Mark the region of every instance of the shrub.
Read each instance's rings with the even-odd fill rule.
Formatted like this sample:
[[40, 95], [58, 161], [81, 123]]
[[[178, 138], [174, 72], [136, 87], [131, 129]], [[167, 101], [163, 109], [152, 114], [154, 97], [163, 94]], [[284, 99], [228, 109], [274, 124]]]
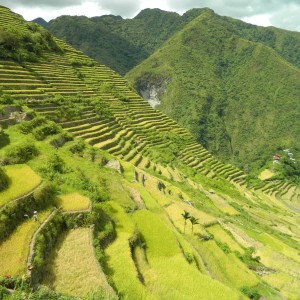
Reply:
[[1, 286], [0, 287], [0, 299], [3, 299], [4, 297], [9, 295], [10, 294], [7, 289]]
[[83, 139], [79, 139], [77, 140], [76, 140], [74, 144], [70, 146], [69, 150], [74, 154], [76, 153], [81, 154], [82, 154], [85, 148], [86, 148], [86, 144]]
[[57, 192], [57, 186], [52, 183], [45, 183], [37, 189], [35, 190], [34, 194], [34, 198], [37, 204], [44, 207], [54, 204]]
[[6, 94], [2, 94], [0, 97], [0, 104], [12, 104], [14, 102], [14, 98], [10, 95]]
[[55, 136], [49, 143], [56, 148], [62, 147], [66, 142], [73, 140], [73, 135], [71, 133], [67, 132], [62, 132], [62, 133]]
[[46, 264], [48, 256], [55, 245], [60, 234], [65, 228], [65, 224], [62, 216], [57, 210], [56, 212], [49, 222], [44, 226], [38, 234], [36, 240], [34, 251], [34, 255], [32, 263], [33, 267], [32, 271], [31, 278], [33, 284], [37, 284], [38, 282], [42, 281], [44, 274], [44, 268]]
[[255, 251], [255, 248], [253, 247], [248, 247], [243, 255], [241, 254], [237, 251], [234, 252], [241, 261], [246, 264], [249, 268], [254, 269], [259, 266], [261, 266], [260, 259], [260, 257], [258, 256], [254, 257], [253, 255]]
[[256, 288], [252, 287], [242, 287], [241, 290], [241, 292], [247, 296], [248, 298], [256, 300], [260, 299], [261, 295], [258, 292]]
[[34, 128], [44, 124], [48, 121], [43, 117], [39, 116], [29, 121], [23, 121], [23, 122], [19, 124], [19, 130], [24, 134], [29, 134]]
[[0, 166], [0, 192], [7, 188], [9, 184], [9, 179], [8, 177], [2, 168]]
[[186, 261], [190, 264], [194, 262], [194, 258], [192, 254], [188, 252], [185, 252], [184, 254]]
[[53, 122], [52, 121], [48, 121], [47, 124], [45, 124], [36, 128], [32, 131], [32, 133], [37, 140], [43, 140], [49, 135], [51, 135], [56, 134], [60, 132], [60, 127]]
[[[0, 243], [8, 237], [10, 233], [14, 231], [16, 227], [26, 219], [26, 215], [31, 216], [33, 211], [38, 210], [42, 210], [46, 208], [50, 204], [52, 204], [52, 200], [50, 197], [51, 194], [47, 192], [47, 183], [46, 186], [42, 187], [40, 192], [35, 194], [35, 198], [33, 194], [22, 197], [16, 201], [10, 202], [1, 210], [0, 215]], [[49, 194], [49, 197], [45, 196]]]
[[30, 141], [26, 141], [15, 145], [10, 145], [12, 146], [8, 147], [5, 153], [6, 158], [8, 159], [11, 164], [25, 163], [26, 162], [39, 154], [38, 150], [34, 144]]
[[50, 172], [54, 172], [61, 173], [61, 174], [65, 172], [65, 163], [61, 157], [57, 154], [55, 152], [49, 159], [47, 163], [47, 167], [46, 167]]

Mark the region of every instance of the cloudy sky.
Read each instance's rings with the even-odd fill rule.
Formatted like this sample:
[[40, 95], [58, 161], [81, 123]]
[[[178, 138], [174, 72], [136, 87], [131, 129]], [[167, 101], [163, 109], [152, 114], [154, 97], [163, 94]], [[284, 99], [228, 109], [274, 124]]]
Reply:
[[265, 26], [274, 26], [290, 30], [300, 31], [300, 0], [149, 0], [54, 0], [0, 0], [0, 4], [9, 7], [14, 11], [24, 16], [25, 20], [31, 20], [37, 17], [41, 17], [48, 21], [60, 15], [74, 15], [99, 16], [105, 14], [109, 14], [120, 15], [124, 18], [132, 18], [141, 10], [145, 8], [158, 8], [170, 11], [175, 11], [181, 14], [192, 8], [208, 7], [213, 9], [216, 13], [241, 19], [249, 23]]

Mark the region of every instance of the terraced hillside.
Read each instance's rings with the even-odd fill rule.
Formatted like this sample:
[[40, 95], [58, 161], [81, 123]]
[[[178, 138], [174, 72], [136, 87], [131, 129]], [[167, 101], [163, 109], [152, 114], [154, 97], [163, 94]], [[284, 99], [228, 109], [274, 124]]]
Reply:
[[[299, 84], [300, 73], [299, 65], [300, 33], [284, 31], [276, 28], [267, 28], [251, 25], [235, 19], [220, 16], [211, 11], [207, 10], [189, 23], [181, 30], [177, 32], [149, 57], [126, 74], [128, 81], [133, 84], [137, 91], [158, 109], [164, 112], [192, 133], [202, 145], [224, 162], [229, 161], [246, 172], [256, 174], [266, 165], [278, 150], [288, 148], [299, 149], [300, 108], [299, 103], [300, 95]], [[291, 50], [296, 44], [298, 49]]]
[[[270, 184], [253, 187], [247, 184], [244, 173], [229, 164], [222, 164], [200, 145], [186, 130], [162, 113], [150, 107], [147, 102], [137, 95], [124, 79], [108, 68], [95, 62], [52, 36], [58, 51], [43, 49], [36, 61], [0, 59], [0, 83], [2, 108], [0, 139], [0, 200], [4, 199], [0, 207], [0, 292], [4, 294], [12, 293], [13, 300], [29, 294], [37, 299], [104, 299], [241, 299], [263, 296], [267, 299], [297, 299], [300, 282], [299, 232], [298, 191], [293, 185]], [[28, 24], [5, 8], [0, 7], [0, 24], [4, 29], [11, 24], [22, 31]]]

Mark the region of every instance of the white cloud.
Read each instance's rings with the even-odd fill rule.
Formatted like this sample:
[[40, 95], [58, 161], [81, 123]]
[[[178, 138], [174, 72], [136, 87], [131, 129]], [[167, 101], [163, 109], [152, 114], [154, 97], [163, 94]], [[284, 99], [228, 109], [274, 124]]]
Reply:
[[268, 14], [264, 14], [260, 15], [255, 15], [248, 17], [242, 18], [243, 21], [252, 24], [266, 27], [267, 26], [271, 26], [272, 24], [270, 20], [270, 15]]
[[47, 9], [39, 7], [35, 7], [31, 8], [27, 7], [21, 7], [14, 10], [16, 12], [20, 14], [27, 20], [32, 20], [38, 17], [41, 17], [47, 21], [48, 21], [62, 15], [80, 15], [78, 16], [84, 15], [88, 17], [98, 16], [111, 13], [110, 11], [102, 8], [98, 6], [98, 4], [92, 1], [87, 1], [79, 5], [77, 5], [60, 8], [52, 8], [50, 7]]

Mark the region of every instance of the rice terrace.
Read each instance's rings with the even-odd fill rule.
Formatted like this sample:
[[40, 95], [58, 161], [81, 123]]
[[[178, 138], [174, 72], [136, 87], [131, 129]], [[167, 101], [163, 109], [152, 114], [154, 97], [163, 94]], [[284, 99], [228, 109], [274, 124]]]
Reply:
[[[154, 108], [138, 94], [137, 86], [120, 75], [111, 68], [79, 51], [34, 22], [28, 22], [5, 6], [0, 6], [0, 299], [112, 299], [170, 299], [174, 300], [259, 299], [300, 299], [300, 151], [296, 146], [288, 151], [283, 147], [277, 150], [276, 159], [271, 157], [264, 167], [248, 170], [234, 165], [235, 159], [226, 161], [218, 158], [201, 145], [197, 136], [160, 109]], [[173, 40], [187, 38], [186, 44], [191, 43], [186, 32], [202, 18], [209, 22], [210, 13], [205, 10], [199, 17], [188, 18], [174, 32]], [[155, 59], [170, 45], [167, 40], [156, 54], [145, 61], [160, 72], [163, 65], [155, 66]], [[293, 66], [292, 76], [300, 78], [300, 67]], [[107, 16], [107, 26], [113, 26], [113, 16]], [[239, 45], [246, 56], [246, 43]], [[300, 38], [292, 41], [300, 45]], [[130, 73], [129, 79], [135, 78], [135, 74]]]

